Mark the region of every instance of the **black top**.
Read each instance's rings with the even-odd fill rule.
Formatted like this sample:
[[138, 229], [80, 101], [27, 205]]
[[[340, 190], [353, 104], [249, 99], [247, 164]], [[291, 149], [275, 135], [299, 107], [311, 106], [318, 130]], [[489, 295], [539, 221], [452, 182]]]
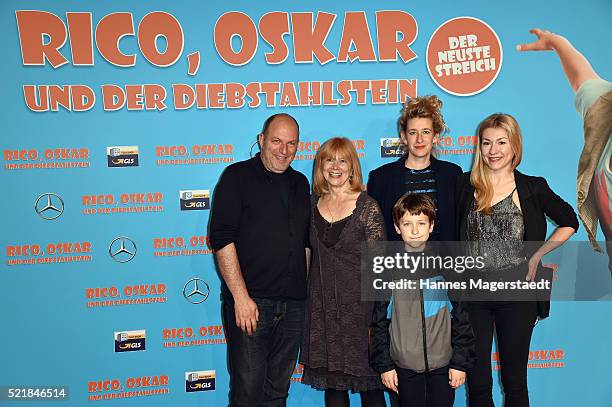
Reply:
[[[404, 180], [406, 169], [405, 165], [406, 155], [394, 162], [386, 164], [370, 172], [367, 187], [368, 194], [377, 201], [384, 217], [388, 240], [395, 241], [401, 240], [400, 236], [396, 233], [392, 218], [392, 209], [397, 200], [407, 192]], [[434, 172], [436, 181], [437, 217], [434, 228], [437, 240], [442, 241], [457, 241], [457, 232], [455, 226], [455, 190], [457, 178], [462, 172], [461, 168], [456, 164], [436, 159], [431, 157], [430, 169]]]
[[330, 248], [338, 242], [342, 231], [352, 215], [352, 214], [344, 218], [334, 222], [328, 222], [321, 214], [316, 204], [314, 207], [315, 216], [314, 220], [318, 238], [326, 247]]
[[[251, 159], [233, 164], [226, 168], [217, 185], [213, 196], [212, 211], [210, 218], [210, 239], [213, 250], [219, 250], [232, 242], [236, 245], [242, 275], [250, 296], [256, 298], [277, 298], [304, 299], [306, 294], [306, 271], [305, 248], [307, 247], [310, 210], [309, 184], [305, 176], [289, 167], [283, 175], [279, 176], [266, 170], [258, 154]], [[222, 292], [224, 300], [232, 300], [231, 293], [223, 281]], [[286, 180], [288, 188], [282, 187]]]

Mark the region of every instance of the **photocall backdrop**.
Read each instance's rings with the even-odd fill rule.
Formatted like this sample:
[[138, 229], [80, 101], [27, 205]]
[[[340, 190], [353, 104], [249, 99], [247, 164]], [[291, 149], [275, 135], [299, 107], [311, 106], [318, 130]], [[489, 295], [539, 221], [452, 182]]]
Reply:
[[[612, 36], [610, 1], [564, 2], [522, 1], [496, 4], [487, 1], [447, 2], [302, 2], [290, 5], [273, 2], [136, 2], [2, 1], [0, 30], [6, 55], [1, 70], [3, 168], [1, 172], [2, 266], [0, 290], [3, 330], [0, 341], [0, 386], [68, 386], [68, 405], [128, 403], [132, 405], [224, 405], [227, 401], [226, 347], [220, 316], [220, 283], [208, 244], [207, 227], [215, 186], [226, 165], [248, 158], [266, 116], [287, 111], [300, 122], [300, 144], [293, 167], [309, 177], [318, 146], [330, 137], [345, 136], [354, 141], [365, 174], [398, 156], [396, 121], [404, 98], [434, 93], [444, 101], [443, 113], [451, 131], [437, 145], [438, 157], [470, 169], [477, 123], [494, 111], [514, 114], [524, 133], [523, 173], [544, 176], [555, 191], [575, 207], [577, 162], [583, 143], [582, 119], [573, 107], [573, 95], [554, 52], [518, 53], [514, 45], [535, 40], [527, 31], [536, 26], [563, 34], [584, 53], [601, 76], [611, 79], [609, 40]], [[529, 392], [535, 406], [611, 405], [608, 343], [612, 331], [610, 302], [554, 302], [550, 318], [536, 325], [529, 358]], [[288, 405], [316, 406], [323, 403], [322, 394], [301, 384], [301, 367], [295, 366]], [[582, 272], [581, 277], [597, 284], [610, 285], [605, 255], [599, 255], [602, 267]], [[455, 405], [465, 406], [465, 390], [458, 390]], [[495, 350], [490, 357], [497, 377], [499, 366]], [[495, 380], [495, 399], [500, 403], [499, 379]], [[587, 240], [583, 229], [572, 240]]]

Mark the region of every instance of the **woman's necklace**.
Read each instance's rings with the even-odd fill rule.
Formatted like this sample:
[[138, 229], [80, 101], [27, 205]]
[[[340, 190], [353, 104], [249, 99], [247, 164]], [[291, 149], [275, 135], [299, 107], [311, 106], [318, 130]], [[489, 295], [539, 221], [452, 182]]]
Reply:
[[331, 204], [331, 196], [329, 200], [327, 203], [327, 210], [331, 219], [330, 224], [330, 228], [332, 227], [335, 222], [335, 220], [332, 209]]

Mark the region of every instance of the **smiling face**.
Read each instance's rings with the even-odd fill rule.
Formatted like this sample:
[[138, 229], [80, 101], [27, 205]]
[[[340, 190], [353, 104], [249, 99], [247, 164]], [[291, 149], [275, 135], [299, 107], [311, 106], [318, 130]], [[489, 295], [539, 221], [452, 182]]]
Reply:
[[412, 249], [422, 249], [427, 241], [434, 228], [434, 222], [430, 222], [429, 217], [421, 211], [418, 215], [413, 215], [407, 211], [399, 220], [395, 227], [396, 232], [401, 235], [402, 240]]
[[496, 127], [498, 128], [488, 128], [483, 131], [480, 146], [482, 159], [485, 165], [493, 172], [506, 171], [512, 171], [512, 165], [515, 154], [509, 137], [507, 131], [502, 128]]
[[414, 157], [425, 158], [430, 155], [434, 144], [438, 142], [438, 134], [435, 134], [433, 128], [433, 122], [431, 118], [422, 118], [418, 117], [409, 119], [406, 124], [406, 128], [401, 132], [402, 139], [408, 149], [409, 154]]
[[266, 134], [259, 134], [259, 141], [261, 153], [260, 157], [266, 169], [271, 172], [278, 173], [282, 173], [286, 171], [295, 157], [299, 140], [298, 130], [296, 125], [290, 118], [284, 117], [277, 117], [269, 126]]
[[335, 157], [327, 157], [322, 162], [322, 172], [325, 180], [331, 188], [341, 187], [347, 184], [352, 170], [351, 165], [349, 160], [336, 154]]

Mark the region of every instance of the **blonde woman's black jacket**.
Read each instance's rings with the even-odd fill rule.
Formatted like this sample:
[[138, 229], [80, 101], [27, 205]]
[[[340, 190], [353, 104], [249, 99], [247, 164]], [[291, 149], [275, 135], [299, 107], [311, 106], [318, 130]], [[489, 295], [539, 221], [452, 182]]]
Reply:
[[[523, 215], [524, 231], [523, 242], [545, 242], [547, 234], [547, 225], [546, 218], [548, 217], [560, 227], [570, 227], [577, 231], [579, 226], [578, 220], [574, 209], [551, 189], [546, 180], [542, 177], [529, 176], [515, 170], [514, 177], [521, 209]], [[460, 240], [467, 240], [467, 220], [470, 210], [474, 204], [474, 188], [470, 182], [470, 172], [462, 174], [458, 179], [456, 192], [457, 204], [457, 228]], [[547, 317], [550, 303], [540, 304], [540, 317]], [[533, 253], [535, 245], [530, 245]]]

